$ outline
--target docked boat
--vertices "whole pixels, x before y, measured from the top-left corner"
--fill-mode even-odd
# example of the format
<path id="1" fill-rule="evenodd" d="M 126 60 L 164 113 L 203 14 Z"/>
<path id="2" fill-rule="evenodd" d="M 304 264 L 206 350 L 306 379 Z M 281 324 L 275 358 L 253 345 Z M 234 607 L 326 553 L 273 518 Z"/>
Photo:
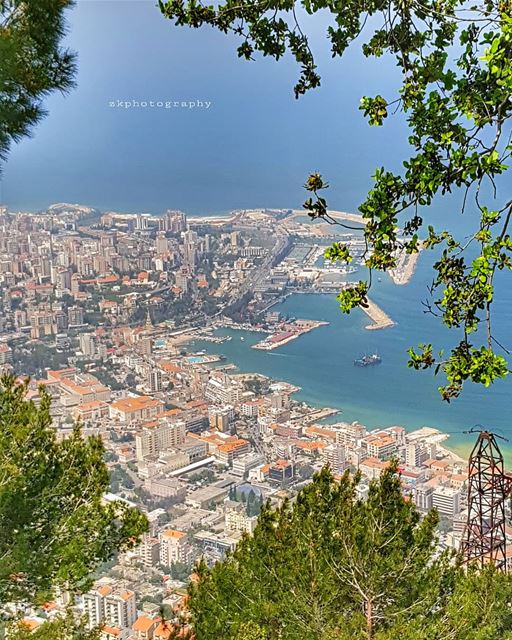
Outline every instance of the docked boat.
<path id="1" fill-rule="evenodd" d="M 354 365 L 362 367 L 370 366 L 380 364 L 382 361 L 381 357 L 375 353 L 370 355 L 365 355 L 361 358 L 354 360 Z"/>

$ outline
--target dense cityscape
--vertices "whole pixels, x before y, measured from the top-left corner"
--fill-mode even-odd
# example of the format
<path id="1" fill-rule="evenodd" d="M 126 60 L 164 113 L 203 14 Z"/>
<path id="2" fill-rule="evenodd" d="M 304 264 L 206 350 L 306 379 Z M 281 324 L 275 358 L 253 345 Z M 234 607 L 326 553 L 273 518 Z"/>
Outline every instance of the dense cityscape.
<path id="1" fill-rule="evenodd" d="M 242 536 L 253 532 L 263 503 L 278 505 L 297 494 L 325 464 L 338 476 L 348 470 L 362 474 L 358 497 L 365 499 L 371 479 L 377 478 L 393 459 L 399 459 L 404 496 L 410 497 L 424 514 L 434 506 L 441 516 L 439 547 L 458 549 L 467 515 L 466 501 L 467 463 L 442 445 L 448 436 L 430 427 L 408 432 L 401 425 L 371 431 L 358 422 L 343 422 L 335 409 L 310 406 L 293 398 L 298 389 L 284 380 L 272 380 L 257 372 L 242 374 L 227 359 L 194 349 L 194 340 L 218 342 L 229 339 L 216 331 L 223 327 L 239 327 L 262 333 L 262 339 L 253 348 L 272 350 L 320 327 L 324 323 L 284 317 L 272 307 L 289 294 L 338 291 L 359 265 L 341 269 L 322 258 L 325 247 L 337 236 L 329 224 L 307 225 L 300 212 L 259 210 L 235 212 L 227 218 L 188 218 L 180 211 L 169 211 L 161 216 L 102 213 L 84 206 L 59 204 L 39 214 L 2 212 L 0 246 L 1 313 L 0 318 L 0 361 L 2 368 L 28 381 L 28 395 L 37 405 L 43 391 L 52 397 L 53 424 L 60 438 L 66 438 L 78 420 L 85 434 L 100 434 L 105 444 L 112 485 L 104 500 L 123 499 L 146 513 L 151 527 L 139 546 L 99 568 L 94 589 L 77 599 L 76 609 L 85 615 L 89 628 L 101 625 L 104 640 L 162 640 L 172 633 L 162 621 L 162 606 L 169 620 L 179 615 L 185 604 L 187 582 L 194 579 L 194 565 L 201 556 L 211 565 L 235 548 Z M 42 608 L 26 607 L 25 623 L 34 629 L 70 604 L 67 593 Z M 402 258 L 392 276 L 397 284 L 405 284 L 414 272 L 415 257 Z M 377 305 L 369 306 L 370 329 L 385 329 L 394 323 Z M 362 251 L 361 236 L 341 230 L 344 240 Z"/>

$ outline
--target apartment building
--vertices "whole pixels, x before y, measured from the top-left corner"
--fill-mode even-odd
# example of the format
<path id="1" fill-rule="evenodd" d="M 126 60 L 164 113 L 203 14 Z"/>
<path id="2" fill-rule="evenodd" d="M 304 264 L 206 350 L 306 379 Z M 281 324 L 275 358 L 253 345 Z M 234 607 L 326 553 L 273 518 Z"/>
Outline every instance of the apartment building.
<path id="1" fill-rule="evenodd" d="M 100 624 L 121 629 L 131 628 L 137 617 L 136 608 L 136 597 L 133 591 L 115 587 L 107 584 L 103 584 L 98 586 L 94 589 L 87 593 L 82 598 L 84 613 L 86 615 L 88 627 L 93 628 Z"/>
<path id="2" fill-rule="evenodd" d="M 140 433 L 136 434 L 136 457 L 138 461 L 143 461 L 149 457 L 157 456 L 161 452 L 184 443 L 186 438 L 186 427 L 184 421 L 171 422 L 167 420 L 161 420 L 154 426 L 148 427 L 144 427 Z"/>
<path id="3" fill-rule="evenodd" d="M 451 487 L 444 486 L 440 486 L 435 488 L 432 495 L 432 506 L 438 510 L 440 515 L 443 515 L 449 518 L 452 518 L 460 512 L 460 499 L 461 495 L 459 490 Z"/>
<path id="4" fill-rule="evenodd" d="M 174 529 L 171 529 L 161 532 L 159 536 L 160 550 L 160 563 L 167 567 L 174 563 L 187 563 L 190 559 L 190 552 L 191 550 L 185 533 Z"/>

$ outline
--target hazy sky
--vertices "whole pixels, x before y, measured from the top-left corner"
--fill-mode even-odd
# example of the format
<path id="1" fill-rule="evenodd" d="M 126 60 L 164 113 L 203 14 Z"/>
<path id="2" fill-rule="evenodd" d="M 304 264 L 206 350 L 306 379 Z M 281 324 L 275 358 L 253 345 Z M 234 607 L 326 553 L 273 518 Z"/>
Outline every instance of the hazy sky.
<path id="1" fill-rule="evenodd" d="M 4 171 L 0 201 L 13 208 L 39 209 L 58 201 L 78 202 L 108 208 L 157 212 L 169 207 L 197 213 L 217 212 L 239 207 L 266 206 L 298 206 L 305 196 L 301 187 L 309 171 L 321 170 L 331 182 L 330 198 L 335 208 L 354 209 L 362 199 L 374 168 L 397 157 L 401 127 L 397 121 L 381 129 L 367 127 L 357 107 L 361 95 L 393 87 L 393 65 L 382 61 L 368 64 L 357 50 L 348 54 L 344 60 L 331 61 L 321 19 L 307 23 L 317 55 L 324 85 L 296 102 L 292 89 L 299 72 L 293 60 L 247 62 L 236 58 L 236 40 L 206 28 L 195 30 L 175 27 L 162 17 L 152 1 L 80 0 L 69 14 L 69 46 L 78 52 L 79 70 L 76 89 L 67 96 L 53 95 L 46 104 L 50 114 L 36 129 L 33 138 L 14 146 Z M 110 101 L 211 101 L 211 108 L 111 108 Z"/>

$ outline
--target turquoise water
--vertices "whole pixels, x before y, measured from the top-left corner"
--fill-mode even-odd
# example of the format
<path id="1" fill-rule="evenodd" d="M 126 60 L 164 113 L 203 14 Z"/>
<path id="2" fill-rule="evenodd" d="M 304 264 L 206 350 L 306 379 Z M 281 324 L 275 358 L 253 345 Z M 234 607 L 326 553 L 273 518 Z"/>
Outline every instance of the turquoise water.
<path id="1" fill-rule="evenodd" d="M 191 356 L 185 359 L 190 364 L 201 364 L 207 360 L 202 356 Z"/>
<path id="2" fill-rule="evenodd" d="M 218 345 L 200 342 L 194 344 L 210 352 L 223 354 L 243 372 L 255 371 L 296 384 L 302 388 L 298 397 L 314 405 L 335 407 L 342 410 L 342 418 L 348 420 L 358 419 L 370 427 L 401 425 L 411 429 L 427 425 L 450 433 L 450 447 L 466 452 L 474 441 L 474 436 L 461 433 L 480 423 L 508 437 L 512 436 L 509 412 L 511 380 L 498 381 L 489 390 L 469 383 L 460 398 L 448 404 L 441 401 L 437 388 L 444 381 L 430 372 L 417 372 L 407 368 L 407 348 L 421 341 L 432 342 L 438 347 L 457 337 L 439 326 L 439 320 L 423 312 L 420 300 L 426 297 L 426 287 L 431 276 L 429 254 L 421 256 L 413 281 L 407 286 L 397 287 L 386 277 L 376 283 L 371 296 L 397 323 L 395 327 L 380 331 L 369 331 L 364 328 L 370 319 L 358 309 L 349 316 L 340 313 L 335 296 L 310 294 L 293 295 L 276 308 L 291 316 L 329 321 L 330 325 L 313 331 L 277 350 L 270 352 L 251 349 L 251 345 L 261 340 L 261 334 L 226 330 L 220 332 L 232 335 L 234 340 Z M 495 326 L 496 335 L 506 342 L 511 319 L 510 293 L 504 292 Z M 353 366 L 353 360 L 363 354 L 377 351 L 382 357 L 382 365 L 373 367 L 361 368 Z M 508 459 L 512 460 L 512 450 L 504 443 Z"/>

